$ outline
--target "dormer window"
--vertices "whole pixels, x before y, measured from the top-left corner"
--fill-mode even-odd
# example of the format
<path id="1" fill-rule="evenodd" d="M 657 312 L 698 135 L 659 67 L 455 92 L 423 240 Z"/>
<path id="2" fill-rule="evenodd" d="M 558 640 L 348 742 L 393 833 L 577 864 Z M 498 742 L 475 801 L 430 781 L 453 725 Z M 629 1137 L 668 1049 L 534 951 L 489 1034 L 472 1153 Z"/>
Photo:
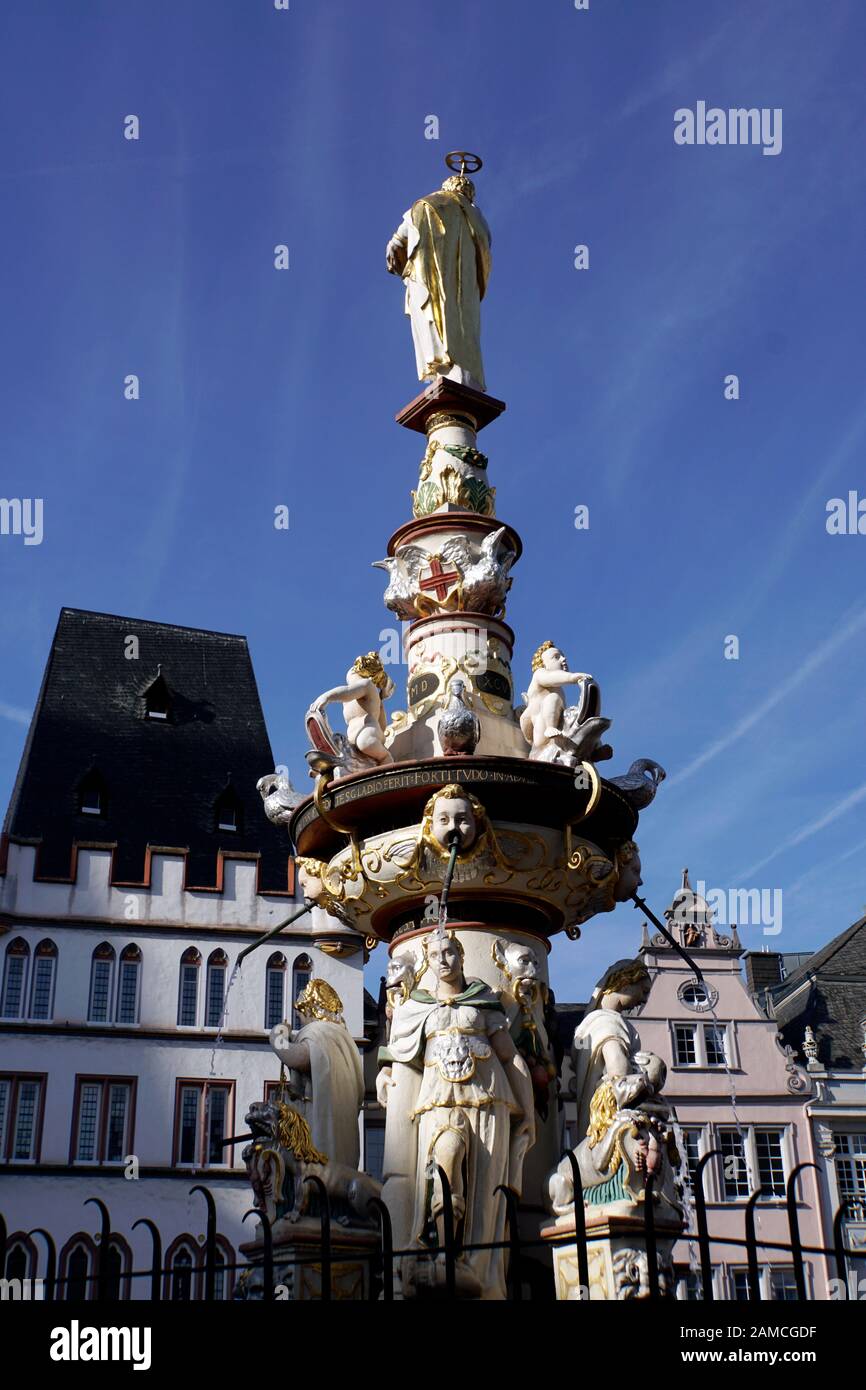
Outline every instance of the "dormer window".
<path id="1" fill-rule="evenodd" d="M 96 817 L 104 817 L 107 810 L 107 795 L 104 781 L 98 772 L 92 770 L 82 779 L 78 789 L 78 808 L 81 814 Z"/>
<path id="2" fill-rule="evenodd" d="M 145 710 L 145 717 L 150 720 L 167 721 L 169 717 L 171 702 L 171 696 L 166 682 L 159 669 L 156 677 L 147 688 L 144 694 Z"/>
<path id="3" fill-rule="evenodd" d="M 229 785 L 223 791 L 217 799 L 215 806 L 215 822 L 217 830 L 235 834 L 243 832 L 243 810 L 241 801 L 235 789 Z"/>

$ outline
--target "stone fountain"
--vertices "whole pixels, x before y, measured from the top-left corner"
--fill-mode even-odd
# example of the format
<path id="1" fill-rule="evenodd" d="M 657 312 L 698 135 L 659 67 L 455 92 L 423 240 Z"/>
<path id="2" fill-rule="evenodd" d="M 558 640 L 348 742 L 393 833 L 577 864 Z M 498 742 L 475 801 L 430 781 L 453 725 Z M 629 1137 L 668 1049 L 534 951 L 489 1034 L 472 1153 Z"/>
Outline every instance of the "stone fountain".
<path id="1" fill-rule="evenodd" d="M 440 1292 L 444 1275 L 432 1251 L 443 1222 L 440 1169 L 448 1175 L 458 1232 L 466 1245 L 503 1239 L 506 1205 L 494 1189 L 504 1182 L 520 1196 L 522 1234 L 536 1238 L 546 1208 L 556 1216 L 555 1245 L 568 1214 L 567 1182 L 557 1178 L 562 1139 L 547 960 L 553 935 L 578 939 L 583 923 L 633 896 L 641 880 L 635 836 L 639 811 L 650 803 L 664 772 L 645 758 L 620 777 L 603 778 L 598 766 L 612 757 L 598 682 L 587 672 L 572 670 L 561 648 L 538 631 L 525 694 L 515 689 L 506 603 L 522 544 L 515 528 L 498 515 L 496 493 L 479 437 L 506 409 L 485 387 L 480 344 L 480 306 L 490 269 L 490 237 L 470 178 L 482 161 L 457 151 L 441 189 L 413 203 L 387 247 L 387 268 L 402 278 L 422 390 L 395 418 L 424 444 L 410 518 L 396 528 L 378 565 L 388 576 L 384 602 L 405 630 L 405 708 L 385 712 L 395 685 L 382 654 L 371 650 L 352 661 L 344 682 L 318 696 L 306 715 L 314 793 L 288 812 L 277 810 L 296 847 L 299 878 L 324 935 L 351 932 L 388 947 L 389 1040 L 382 1052 L 378 1091 L 387 1112 L 382 1196 L 391 1216 L 395 1248 L 420 1251 L 399 1262 L 397 1292 L 407 1298 Z M 466 1252 L 458 1262 L 457 1296 L 494 1299 L 506 1297 L 504 1251 Z M 620 1090 L 622 1106 L 632 1111 L 660 1089 L 657 1073 Z M 662 1105 L 645 1122 L 654 1154 L 665 1139 Z M 331 726 L 329 710 L 341 703 L 346 731 Z M 640 1159 L 628 1166 L 635 1202 Z M 644 1074 L 632 1044 L 629 1075 Z M 610 1279 L 593 1296 L 618 1296 Z"/>

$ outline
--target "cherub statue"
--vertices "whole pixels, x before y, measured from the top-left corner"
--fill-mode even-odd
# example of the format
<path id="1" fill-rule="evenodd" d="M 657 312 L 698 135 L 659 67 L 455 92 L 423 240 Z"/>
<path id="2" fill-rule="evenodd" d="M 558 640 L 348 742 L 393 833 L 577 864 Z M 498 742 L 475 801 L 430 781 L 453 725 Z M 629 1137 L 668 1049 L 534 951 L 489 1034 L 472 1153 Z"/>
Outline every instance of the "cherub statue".
<path id="1" fill-rule="evenodd" d="M 545 641 L 537 649 L 532 660 L 532 681 L 524 697 L 526 704 L 520 716 L 520 728 L 530 745 L 530 759 L 555 763 L 574 768 L 584 761 L 597 761 L 611 756 L 612 748 L 599 742 L 612 721 L 600 716 L 600 690 L 592 675 L 569 671 L 565 655 L 550 641 Z M 561 688 L 575 684 L 583 686 L 580 702 L 575 706 L 566 706 Z"/>
<path id="2" fill-rule="evenodd" d="M 363 885 L 363 879 L 356 876 L 353 881 L 352 866 L 341 866 L 328 877 L 329 867 L 324 861 L 308 856 L 296 856 L 295 863 L 300 887 L 307 905 L 315 907 L 351 926 L 351 915 L 347 908 L 347 904 L 355 894 L 347 893 L 347 887 L 353 883 L 359 890 Z"/>
<path id="3" fill-rule="evenodd" d="M 334 757 L 344 773 L 357 771 L 394 761 L 392 755 L 385 745 L 383 738 L 387 720 L 383 702 L 395 691 L 394 683 L 385 671 L 380 657 L 376 651 L 357 657 L 347 673 L 346 683 L 323 693 L 311 705 L 306 717 L 307 730 L 315 748 Z M 347 730 L 345 737 L 332 730 L 324 714 L 325 707 L 332 702 L 343 703 Z"/>
<path id="4" fill-rule="evenodd" d="M 574 1151 L 579 1167 L 585 1205 L 611 1207 L 620 1215 L 639 1211 L 648 1175 L 654 1177 L 654 1200 L 666 1203 L 677 1216 L 681 1214 L 675 1187 L 675 1170 L 679 1163 L 667 1104 L 659 1096 L 666 1078 L 665 1063 L 655 1054 L 641 1050 L 639 1034 L 624 1013 L 645 1003 L 652 983 L 642 959 L 617 961 L 605 973 L 594 992 L 587 1013 L 575 1031 L 573 1050 L 579 1141 Z M 567 1218 L 573 1209 L 574 1193 L 570 1162 L 564 1158 L 548 1180 L 549 1205 L 557 1216 Z"/>
<path id="5" fill-rule="evenodd" d="M 302 1108 L 315 1147 L 333 1161 L 357 1170 L 360 1156 L 358 1118 L 364 1099 L 364 1081 L 360 1055 L 343 1019 L 343 1005 L 335 990 L 323 979 L 313 978 L 294 1003 L 298 1012 L 306 1021 L 301 1030 L 293 1031 L 285 1021 L 270 1030 L 270 1045 L 288 1072 L 288 1095 Z"/>
<path id="6" fill-rule="evenodd" d="M 510 871 L 484 807 L 477 798 L 458 783 L 451 783 L 436 791 L 428 800 L 423 810 L 421 832 L 412 860 L 407 868 L 422 884 L 443 878 L 455 836 L 459 847 L 453 878 L 455 882 L 469 881 L 498 867 Z"/>
<path id="7" fill-rule="evenodd" d="M 642 884 L 641 871 L 642 867 L 638 846 L 634 841 L 628 840 L 616 851 L 615 862 L 618 872 L 614 894 L 615 903 L 628 901 Z"/>

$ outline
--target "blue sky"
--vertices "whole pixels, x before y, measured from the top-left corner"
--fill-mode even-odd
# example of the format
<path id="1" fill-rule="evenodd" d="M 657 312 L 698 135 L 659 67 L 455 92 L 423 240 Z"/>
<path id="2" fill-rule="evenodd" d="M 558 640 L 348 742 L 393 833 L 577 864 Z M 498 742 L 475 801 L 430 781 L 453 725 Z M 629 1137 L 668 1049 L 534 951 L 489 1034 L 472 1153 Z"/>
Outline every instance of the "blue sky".
<path id="1" fill-rule="evenodd" d="M 392 417 L 418 390 L 400 286 L 384 272 L 384 245 L 411 200 L 439 185 L 447 149 L 479 150 L 478 200 L 493 230 L 494 267 L 482 325 L 488 387 L 509 409 L 482 437 L 502 516 L 524 539 L 507 615 L 518 636 L 514 683 L 524 690 L 532 649 L 549 636 L 601 683 L 619 773 L 637 756 L 654 756 L 670 774 L 639 830 L 647 898 L 661 912 L 686 866 L 709 885 L 783 891 L 783 932 L 741 931 L 749 947 L 815 948 L 859 916 L 866 902 L 866 743 L 864 681 L 866 535 L 827 535 L 826 501 L 866 487 L 864 364 L 864 6 L 857 0 L 733 0 L 720 7 L 679 0 L 596 0 L 582 13 L 568 0 L 357 4 L 357 0 L 293 0 L 287 13 L 265 0 L 10 1 L 0 11 L 0 147 L 3 447 L 0 495 L 44 498 L 43 544 L 0 535 L 0 800 L 7 801 L 58 613 L 62 604 L 248 634 L 275 753 L 304 784 L 302 711 L 389 625 L 376 560 L 409 509 L 421 449 Z M 675 145 L 673 112 L 697 103 L 783 109 L 783 150 Z M 559 999 L 583 998 L 607 962 L 636 948 L 639 914 L 624 906 L 553 947 L 553 978 Z M 589 244 L 590 270 L 573 269 L 575 244 Z M 140 375 L 141 400 L 124 400 L 126 374 Z M 290 270 L 273 269 L 275 244 L 290 246 Z M 726 374 L 740 376 L 740 400 L 724 400 Z M 140 117 L 140 140 L 122 138 L 126 115 Z M 277 505 L 290 507 L 289 532 L 272 527 Z M 726 635 L 739 636 L 740 660 L 724 660 Z M 574 529 L 576 505 L 590 506 L 590 529 Z M 440 140 L 424 139 L 427 115 L 439 116 Z"/>

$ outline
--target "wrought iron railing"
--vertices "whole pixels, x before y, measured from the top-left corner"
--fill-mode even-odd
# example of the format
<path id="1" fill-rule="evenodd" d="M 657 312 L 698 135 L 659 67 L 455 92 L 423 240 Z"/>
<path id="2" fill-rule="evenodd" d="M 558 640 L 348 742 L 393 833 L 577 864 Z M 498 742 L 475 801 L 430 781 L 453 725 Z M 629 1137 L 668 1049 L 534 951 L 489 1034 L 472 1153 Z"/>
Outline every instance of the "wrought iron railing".
<path id="1" fill-rule="evenodd" d="M 273 1227 L 262 1211 L 251 1207 L 242 1219 L 258 1218 L 261 1231 L 261 1261 L 228 1260 L 220 1246 L 215 1195 L 203 1183 L 192 1186 L 189 1195 L 200 1194 L 206 1203 L 207 1219 L 202 1261 L 182 1268 L 163 1261 L 163 1236 L 152 1218 L 144 1216 L 132 1223 L 132 1229 L 145 1228 L 151 1236 L 151 1262 L 149 1268 L 110 1270 L 107 1256 L 116 1235 L 106 1203 L 99 1197 L 85 1199 L 100 1211 L 100 1227 L 93 1269 L 86 1275 L 58 1275 L 57 1243 L 45 1228 L 33 1228 L 27 1237 L 40 1236 L 46 1250 L 43 1270 L 31 1269 L 24 1283 L 39 1282 L 42 1297 L 48 1301 L 68 1299 L 83 1285 L 92 1300 L 109 1302 L 134 1298 L 161 1301 L 167 1288 L 170 1298 L 192 1298 L 215 1301 L 221 1274 L 226 1290 L 231 1275 L 261 1268 L 261 1299 L 286 1297 L 275 1279 L 275 1266 L 315 1265 L 320 1277 L 320 1300 L 329 1302 L 333 1295 L 333 1277 L 342 1257 L 333 1247 L 334 1224 L 328 1192 L 320 1178 L 311 1175 L 304 1180 L 315 1188 L 320 1235 L 311 1254 L 289 1256 L 281 1249 L 275 1253 Z M 518 1194 L 503 1184 L 495 1193 L 506 1205 L 506 1234 L 500 1242 L 464 1244 L 455 1219 L 448 1176 L 439 1168 L 443 1200 L 440 1243 L 395 1249 L 389 1210 L 379 1197 L 370 1201 L 375 1243 L 367 1250 L 352 1248 L 351 1262 L 369 1261 L 368 1297 L 372 1300 L 394 1300 L 396 1263 L 403 1258 L 444 1260 L 444 1297 L 456 1298 L 457 1263 L 462 1253 L 486 1249 L 506 1250 L 508 1299 L 519 1302 L 525 1298 L 525 1262 L 557 1245 L 575 1245 L 581 1297 L 589 1297 L 589 1248 L 580 1175 L 574 1155 L 569 1152 L 575 1191 L 575 1229 L 528 1238 L 520 1234 Z M 835 1263 L 839 1299 L 851 1297 L 848 1276 L 864 1252 L 845 1247 L 845 1224 L 855 1203 L 843 1200 L 833 1219 L 833 1248 L 806 1244 L 801 1241 L 797 1189 L 801 1173 L 815 1164 L 803 1161 L 792 1170 L 786 1183 L 787 1243 L 757 1237 L 756 1216 L 762 1189 L 752 1192 L 743 1207 L 744 1231 L 742 1238 L 710 1232 L 703 1183 L 706 1164 L 721 1151 L 714 1150 L 699 1159 L 692 1186 L 696 1229 L 676 1239 L 696 1243 L 698 1248 L 697 1293 L 705 1302 L 714 1300 L 712 1246 L 745 1250 L 749 1300 L 762 1300 L 759 1251 L 788 1256 L 792 1263 L 798 1300 L 810 1298 L 804 1256 L 822 1256 Z M 652 1177 L 648 1175 L 643 1209 L 648 1298 L 663 1298 L 665 1286 L 660 1267 Z M 7 1224 L 0 1213 L 0 1269 L 14 1286 L 7 1263 Z M 553 1271 L 549 1270 L 548 1298 L 555 1296 Z M 337 1224 L 336 1231 L 345 1236 L 346 1226 Z M 533 1297 L 540 1297 L 535 1280 Z M 150 1291 L 141 1294 L 142 1282 Z"/>

